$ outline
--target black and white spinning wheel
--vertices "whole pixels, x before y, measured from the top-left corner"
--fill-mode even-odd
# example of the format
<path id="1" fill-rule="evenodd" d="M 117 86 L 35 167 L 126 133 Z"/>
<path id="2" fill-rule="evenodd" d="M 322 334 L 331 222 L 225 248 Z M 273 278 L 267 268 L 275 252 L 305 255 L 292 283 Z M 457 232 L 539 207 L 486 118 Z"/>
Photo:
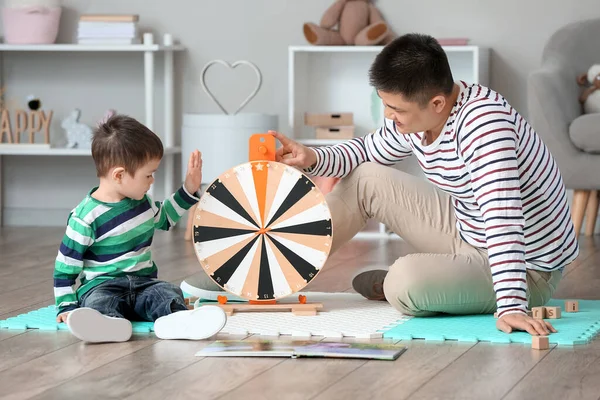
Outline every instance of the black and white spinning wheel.
<path id="1" fill-rule="evenodd" d="M 195 251 L 203 269 L 223 289 L 240 297 L 253 301 L 270 301 L 288 296 L 304 288 L 319 272 L 327 260 L 332 243 L 332 227 L 330 211 L 321 192 L 309 178 L 299 170 L 278 162 L 261 160 L 247 162 L 224 173 L 212 183 L 201 198 L 194 215 L 193 239 Z"/>

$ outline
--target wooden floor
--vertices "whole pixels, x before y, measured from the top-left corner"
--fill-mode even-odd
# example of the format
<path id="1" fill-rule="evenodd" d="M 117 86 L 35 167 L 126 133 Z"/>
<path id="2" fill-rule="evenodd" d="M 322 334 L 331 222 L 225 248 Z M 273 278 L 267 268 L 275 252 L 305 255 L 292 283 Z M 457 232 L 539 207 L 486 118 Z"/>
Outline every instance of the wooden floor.
<path id="1" fill-rule="evenodd" d="M 104 399 L 109 398 L 170 399 L 354 399 L 600 399 L 600 340 L 585 346 L 553 348 L 547 351 L 536 351 L 523 344 L 501 345 L 447 342 L 443 343 L 407 342 L 408 349 L 396 362 L 328 359 L 298 359 L 200 358 L 193 355 L 210 341 L 158 341 L 153 334 L 138 334 L 128 343 L 91 345 L 82 343 L 66 332 L 12 331 L 0 330 L 0 399 Z M 0 228 L 0 320 L 53 303 L 52 278 L 53 263 L 63 231 L 55 228 Z M 352 276 L 361 268 L 387 265 L 410 250 L 402 241 L 354 241 L 330 258 L 327 265 L 309 288 L 316 291 L 349 291 Z M 600 299 L 600 238 L 581 240 L 581 256 L 568 269 L 555 298 Z M 182 230 L 157 234 L 154 251 L 161 279 L 179 284 L 185 277 L 197 272 L 199 266 L 190 243 L 183 241 Z"/>

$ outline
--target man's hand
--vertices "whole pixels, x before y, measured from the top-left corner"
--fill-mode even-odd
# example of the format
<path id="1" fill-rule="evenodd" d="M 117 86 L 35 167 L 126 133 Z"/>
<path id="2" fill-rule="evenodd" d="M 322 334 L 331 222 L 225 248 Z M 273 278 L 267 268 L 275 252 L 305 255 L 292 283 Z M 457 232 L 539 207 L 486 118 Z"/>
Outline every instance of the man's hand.
<path id="1" fill-rule="evenodd" d="M 550 323 L 543 320 L 534 319 L 523 313 L 515 313 L 511 314 L 505 315 L 498 319 L 496 325 L 498 329 L 506 333 L 511 333 L 513 329 L 526 331 L 532 335 L 549 335 L 550 332 L 556 333 L 557 331 Z"/>
<path id="2" fill-rule="evenodd" d="M 56 319 L 57 323 L 65 322 L 66 324 L 67 319 L 68 314 L 69 316 L 69 312 L 66 312 L 59 314 Z"/>
<path id="3" fill-rule="evenodd" d="M 279 132 L 273 131 L 268 132 L 281 142 L 282 146 L 276 151 L 276 161 L 291 166 L 303 169 L 313 166 L 317 160 L 316 154 L 309 148 L 288 138 Z"/>
<path id="4" fill-rule="evenodd" d="M 188 192 L 190 194 L 194 195 L 200 188 L 202 180 L 202 157 L 201 153 L 197 149 L 191 153 L 188 164 L 185 182 L 184 183 L 185 188 Z"/>

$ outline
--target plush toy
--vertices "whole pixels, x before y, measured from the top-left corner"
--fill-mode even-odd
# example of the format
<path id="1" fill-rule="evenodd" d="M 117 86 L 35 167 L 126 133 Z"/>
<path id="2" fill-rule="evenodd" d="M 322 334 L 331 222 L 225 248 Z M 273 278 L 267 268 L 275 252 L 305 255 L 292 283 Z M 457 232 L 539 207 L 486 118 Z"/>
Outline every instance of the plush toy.
<path id="1" fill-rule="evenodd" d="M 116 115 L 116 110 L 112 109 L 108 109 L 105 113 L 103 117 L 99 122 L 98 120 L 98 125 L 100 125 L 106 123 L 112 116 Z"/>
<path id="2" fill-rule="evenodd" d="M 600 64 L 594 64 L 589 68 L 588 72 L 580 75 L 577 79 L 578 84 L 586 87 L 579 99 L 583 106 L 585 113 L 600 113 Z"/>
<path id="3" fill-rule="evenodd" d="M 395 35 L 386 23 L 378 9 L 368 0 L 338 0 L 328 8 L 322 17 L 320 25 L 312 23 L 305 23 L 303 28 L 306 40 L 313 45 L 371 45 L 386 44 L 392 41 Z M 338 29 L 332 29 L 338 24 Z"/>

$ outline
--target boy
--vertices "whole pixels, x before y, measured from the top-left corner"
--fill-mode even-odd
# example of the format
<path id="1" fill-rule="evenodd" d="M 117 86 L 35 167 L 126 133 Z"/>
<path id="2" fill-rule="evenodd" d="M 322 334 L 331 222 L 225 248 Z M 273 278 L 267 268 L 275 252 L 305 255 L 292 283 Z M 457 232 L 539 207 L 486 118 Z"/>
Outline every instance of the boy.
<path id="1" fill-rule="evenodd" d="M 157 280 L 157 268 L 152 259 L 151 245 L 155 229 L 168 230 L 178 222 L 184 212 L 194 205 L 199 199 L 196 194 L 200 187 L 202 162 L 200 153 L 196 150 L 190 156 L 186 178 L 183 186 L 162 203 L 153 201 L 147 193 L 154 181 L 153 174 L 158 168 L 163 155 L 163 146 L 158 136 L 135 119 L 121 115 L 115 115 L 99 125 L 93 134 L 92 151 L 99 183 L 69 215 L 67 228 L 56 259 L 54 274 L 54 291 L 58 310 L 57 321 L 66 323 L 73 334 L 84 342 L 118 342 L 130 340 L 132 332 L 131 320 L 154 321 L 155 335 L 162 339 L 203 339 L 218 333 L 226 323 L 225 312 L 216 306 L 204 306 L 195 310 L 188 310 L 180 289 L 173 284 Z M 75 291 L 76 278 L 81 276 L 81 286 Z"/>
<path id="2" fill-rule="evenodd" d="M 560 281 L 564 267 L 575 260 L 579 252 L 562 178 L 553 157 L 533 128 L 499 93 L 480 85 L 454 81 L 445 52 L 435 39 L 427 35 L 409 34 L 398 38 L 386 46 L 376 58 L 370 70 L 370 82 L 376 88 L 385 108 L 385 125 L 374 133 L 333 146 L 310 149 L 276 132 L 272 133 L 284 146 L 278 150 L 278 161 L 305 169 L 313 175 L 344 178 L 326 198 L 332 214 L 334 237 L 332 253 L 362 229 L 369 218 L 377 218 L 416 249 L 416 253 L 398 259 L 389 269 L 363 272 L 355 277 L 352 284 L 356 291 L 369 299 L 386 300 L 403 313 L 420 317 L 444 314 L 478 314 L 498 312 L 497 328 L 507 333 L 520 329 L 534 335 L 545 335 L 556 331 L 549 322 L 533 319 L 527 315 L 528 308 L 546 305 Z M 411 155 L 415 157 L 429 182 L 388 167 Z"/>

